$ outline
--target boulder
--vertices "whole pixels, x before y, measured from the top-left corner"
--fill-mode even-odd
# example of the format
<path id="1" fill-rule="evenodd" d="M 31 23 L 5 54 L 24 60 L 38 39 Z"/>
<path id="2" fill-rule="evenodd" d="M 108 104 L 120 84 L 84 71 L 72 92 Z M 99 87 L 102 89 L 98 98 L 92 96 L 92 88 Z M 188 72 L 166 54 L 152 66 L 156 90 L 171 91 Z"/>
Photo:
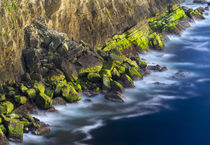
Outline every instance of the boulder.
<path id="1" fill-rule="evenodd" d="M 78 79 L 78 75 L 75 65 L 71 63 L 66 59 L 62 59 L 60 67 L 61 67 L 61 69 L 64 73 L 67 79 L 74 81 L 77 81 Z"/>
<path id="2" fill-rule="evenodd" d="M 9 101 L 4 101 L 6 102 L 2 102 L 0 105 L 0 114 L 5 114 L 3 113 L 7 114 L 11 113 L 13 111 L 14 107 L 14 105 Z"/>
<path id="3" fill-rule="evenodd" d="M 57 98 L 53 99 L 53 105 L 66 105 L 66 101 L 61 97 L 55 97 Z"/>
<path id="4" fill-rule="evenodd" d="M 36 90 L 32 88 L 30 89 L 29 89 L 26 91 L 27 95 L 30 99 L 34 99 L 36 96 Z"/>
<path id="5" fill-rule="evenodd" d="M 105 97 L 104 95 L 105 99 L 115 102 L 123 103 L 124 102 L 124 98 L 126 97 L 122 96 L 124 95 L 119 92 L 110 92 L 106 94 L 105 93 Z"/>
<path id="6" fill-rule="evenodd" d="M 111 83 L 110 78 L 105 75 L 103 77 L 103 88 L 108 90 L 111 89 Z"/>
<path id="7" fill-rule="evenodd" d="M 1 129 L 0 130 L 0 145 L 9 145 L 9 143 L 5 135 Z"/>
<path id="8" fill-rule="evenodd" d="M 37 106 L 30 104 L 32 103 L 27 102 L 27 103 L 16 108 L 16 109 L 12 112 L 20 115 L 24 115 L 32 113 L 33 114 L 39 114 L 39 108 L 38 110 Z"/>
<path id="9" fill-rule="evenodd" d="M 20 142 L 20 144 L 23 140 L 23 129 L 24 127 L 23 122 L 22 124 L 19 120 L 13 119 L 11 119 L 8 125 L 8 139 L 11 141 L 16 142 Z"/>
<path id="10" fill-rule="evenodd" d="M 82 99 L 81 94 L 76 91 L 71 85 L 67 85 L 63 87 L 62 90 L 62 95 L 64 99 L 71 103 L 76 102 Z"/>
<path id="11" fill-rule="evenodd" d="M 95 82 L 96 83 L 101 81 L 102 80 L 100 74 L 98 73 L 89 73 L 88 76 L 88 80 L 92 82 Z"/>
<path id="12" fill-rule="evenodd" d="M 96 72 L 100 72 L 101 68 L 102 70 L 103 65 L 102 61 L 91 55 L 87 55 L 80 57 L 77 62 L 78 62 L 81 66 L 79 73 L 80 75 L 81 73 L 81 75 L 85 73 L 89 73 L 94 72 L 92 73 Z"/>
<path id="13" fill-rule="evenodd" d="M 27 103 L 28 99 L 26 98 L 28 97 L 17 95 L 15 96 L 15 100 L 17 103 L 22 105 Z"/>
<path id="14" fill-rule="evenodd" d="M 43 109 L 49 109 L 52 105 L 52 99 L 44 93 L 40 93 L 36 98 L 36 100 L 35 101 L 38 106 Z"/>
<path id="15" fill-rule="evenodd" d="M 39 93 L 44 93 L 45 91 L 45 85 L 41 82 L 35 82 L 34 85 L 34 89 Z"/>
<path id="16" fill-rule="evenodd" d="M 118 92 L 123 93 L 125 90 L 123 86 L 118 82 L 116 81 L 112 81 L 111 84 L 111 88 L 113 92 Z"/>
<path id="17" fill-rule="evenodd" d="M 121 84 L 124 86 L 122 87 L 129 88 L 134 88 L 135 86 L 133 80 L 127 75 L 125 74 L 121 76 L 120 78 Z"/>
<path id="18" fill-rule="evenodd" d="M 40 54 L 34 49 L 24 49 L 23 52 L 23 57 L 26 69 L 29 73 L 38 72 L 39 72 L 41 64 L 40 59 Z"/>

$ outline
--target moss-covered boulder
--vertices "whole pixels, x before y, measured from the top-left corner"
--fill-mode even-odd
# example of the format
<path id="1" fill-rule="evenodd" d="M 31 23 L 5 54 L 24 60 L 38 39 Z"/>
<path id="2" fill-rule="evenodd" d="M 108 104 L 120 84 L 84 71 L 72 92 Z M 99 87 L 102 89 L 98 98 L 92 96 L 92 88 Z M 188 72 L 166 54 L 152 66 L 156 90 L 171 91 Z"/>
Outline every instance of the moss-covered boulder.
<path id="1" fill-rule="evenodd" d="M 118 71 L 120 74 L 124 74 L 126 70 L 126 68 L 125 67 L 121 65 L 122 66 L 118 66 L 116 67 Z"/>
<path id="2" fill-rule="evenodd" d="M 65 85 L 62 89 L 62 95 L 65 100 L 71 103 L 79 101 L 82 99 L 81 94 L 76 91 L 71 85 Z"/>
<path id="3" fill-rule="evenodd" d="M 133 80 L 130 78 L 131 77 L 125 74 L 121 76 L 120 80 L 122 83 L 121 84 L 126 88 L 134 88 L 135 86 Z"/>
<path id="4" fill-rule="evenodd" d="M 109 77 L 105 75 L 103 77 L 103 85 L 104 89 L 109 89 L 107 90 L 111 89 L 111 82 Z"/>
<path id="5" fill-rule="evenodd" d="M 7 131 L 6 127 L 2 124 L 0 124 L 0 129 L 5 135 Z"/>
<path id="6" fill-rule="evenodd" d="M 12 112 L 14 108 L 14 105 L 9 101 L 4 101 L 6 102 L 2 102 L 0 105 L 0 114 L 8 114 Z"/>
<path id="7" fill-rule="evenodd" d="M 36 98 L 36 100 L 35 101 L 38 106 L 43 109 L 49 109 L 52 105 L 52 99 L 44 93 L 40 93 Z"/>
<path id="8" fill-rule="evenodd" d="M 103 66 L 103 62 L 99 59 L 91 55 L 86 55 L 81 57 L 78 59 L 78 63 L 82 66 L 81 67 L 79 71 L 79 74 L 82 75 L 86 73 L 91 73 L 100 72 Z"/>
<path id="9" fill-rule="evenodd" d="M 35 82 L 34 85 L 34 89 L 39 93 L 44 93 L 45 91 L 45 85 L 41 82 Z"/>
<path id="10" fill-rule="evenodd" d="M 9 145 L 9 143 L 5 135 L 1 129 L 0 127 L 0 144 L 3 145 Z"/>
<path id="11" fill-rule="evenodd" d="M 5 94 L 0 94 L 0 102 L 7 100 L 6 99 L 6 98 Z"/>
<path id="12" fill-rule="evenodd" d="M 118 92 L 123 93 L 125 90 L 123 86 L 118 82 L 116 81 L 112 81 L 111 84 L 111 90 L 115 92 Z"/>
<path id="13" fill-rule="evenodd" d="M 24 84 L 21 84 L 20 89 L 23 94 L 27 94 L 26 93 L 28 89 Z"/>
<path id="14" fill-rule="evenodd" d="M 99 73 L 89 73 L 88 76 L 88 80 L 92 82 L 96 82 L 96 83 L 101 81 L 101 77 Z"/>
<path id="15" fill-rule="evenodd" d="M 118 70 L 115 68 L 112 70 L 112 78 L 116 80 L 120 78 L 120 74 Z"/>
<path id="16" fill-rule="evenodd" d="M 57 69 L 52 71 L 51 71 L 48 77 L 48 81 L 49 79 L 50 83 L 55 84 L 57 84 L 65 80 L 66 78 L 62 71 L 61 71 Z"/>
<path id="17" fill-rule="evenodd" d="M 130 75 L 133 79 L 137 79 L 140 78 L 140 79 L 144 76 L 138 71 L 140 70 L 138 70 L 134 67 L 130 67 L 128 71 L 129 77 Z"/>
<path id="18" fill-rule="evenodd" d="M 102 69 L 104 70 L 101 70 L 100 74 L 102 75 L 100 76 L 105 76 L 109 78 L 112 78 L 112 74 L 111 70 L 106 69 Z"/>
<path id="19" fill-rule="evenodd" d="M 27 97 L 18 95 L 17 94 L 14 98 L 17 103 L 21 105 L 26 104 L 28 100 Z"/>
<path id="20" fill-rule="evenodd" d="M 26 92 L 27 96 L 31 99 L 34 99 L 36 96 L 36 90 L 32 88 L 30 90 L 29 88 Z"/>
<path id="21" fill-rule="evenodd" d="M 8 138 L 10 141 L 17 142 L 22 142 L 23 140 L 23 132 L 24 124 L 19 121 L 20 120 L 15 119 L 11 119 L 8 125 Z"/>

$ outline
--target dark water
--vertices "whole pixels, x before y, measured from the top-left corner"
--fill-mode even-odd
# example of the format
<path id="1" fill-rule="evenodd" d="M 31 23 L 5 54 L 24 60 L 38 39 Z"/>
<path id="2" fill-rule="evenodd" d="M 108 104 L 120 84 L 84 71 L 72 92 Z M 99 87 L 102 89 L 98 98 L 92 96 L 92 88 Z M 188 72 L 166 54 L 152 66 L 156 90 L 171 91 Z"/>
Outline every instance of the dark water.
<path id="1" fill-rule="evenodd" d="M 179 37 L 170 36 L 171 40 L 168 42 L 164 51 L 158 52 L 153 51 L 143 56 L 150 64 L 157 63 L 168 67 L 168 71 L 161 73 L 153 73 L 141 81 L 135 82 L 136 88 L 132 89 L 127 89 L 125 95 L 127 99 L 125 104 L 118 104 L 107 101 L 100 95 L 94 98 L 92 103 L 86 103 L 82 101 L 78 104 L 70 104 L 67 106 L 57 106 L 58 113 L 47 114 L 43 113 L 37 117 L 51 125 L 52 131 L 47 135 L 38 137 L 28 134 L 24 135 L 24 145 L 44 145 L 48 144 L 53 145 L 81 145 L 85 144 L 94 145 L 210 145 L 210 16 L 206 16 L 206 20 L 198 22 L 186 31 Z"/>
<path id="2" fill-rule="evenodd" d="M 199 25 L 195 26 L 191 29 L 178 41 L 172 39 L 167 45 L 167 47 L 163 52 L 176 55 L 167 61 L 182 63 L 188 63 L 191 65 L 176 66 L 175 69 L 193 73 L 194 77 L 187 78 L 187 77 L 180 80 L 180 85 L 176 86 L 172 86 L 166 89 L 162 88 L 163 91 L 167 94 L 173 94 L 173 96 L 184 96 L 188 99 L 182 100 L 165 101 L 164 103 L 170 105 L 172 109 L 168 110 L 162 109 L 160 112 L 143 116 L 118 120 L 107 121 L 105 126 L 91 132 L 94 138 L 87 143 L 94 145 L 210 145 L 210 25 L 210 21 L 205 20 L 209 22 L 204 22 Z"/>

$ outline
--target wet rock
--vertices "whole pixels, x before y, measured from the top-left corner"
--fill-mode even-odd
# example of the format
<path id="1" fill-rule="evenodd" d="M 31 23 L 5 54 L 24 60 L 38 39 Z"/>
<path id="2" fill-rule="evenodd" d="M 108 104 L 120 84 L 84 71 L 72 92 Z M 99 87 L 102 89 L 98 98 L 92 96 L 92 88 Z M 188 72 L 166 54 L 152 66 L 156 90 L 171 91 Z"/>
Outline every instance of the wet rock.
<path id="1" fill-rule="evenodd" d="M 202 4 L 206 4 L 208 2 L 205 0 L 193 0 L 193 3 Z"/>
<path id="2" fill-rule="evenodd" d="M 41 127 L 32 131 L 32 134 L 37 135 L 43 135 L 50 132 L 50 128 Z"/>
<path id="3" fill-rule="evenodd" d="M 159 70 L 162 72 L 169 70 L 166 68 L 168 67 L 163 67 Z"/>
<path id="4" fill-rule="evenodd" d="M 105 99 L 115 102 L 123 103 L 124 102 L 124 98 L 125 98 L 122 93 L 118 92 L 110 92 L 106 94 L 105 93 L 105 97 L 104 95 Z"/>
<path id="5" fill-rule="evenodd" d="M 189 72 L 182 71 L 184 70 L 180 70 L 171 77 L 174 79 L 178 79 L 185 78 L 188 73 Z"/>
<path id="6" fill-rule="evenodd" d="M 111 87 L 112 91 L 117 92 L 123 93 L 125 90 L 123 86 L 118 82 L 116 81 L 112 81 L 111 83 Z"/>
<path id="7" fill-rule="evenodd" d="M 56 107 L 51 107 L 46 111 L 49 112 L 56 112 L 58 111 L 54 108 Z"/>
<path id="8" fill-rule="evenodd" d="M 122 85 L 126 88 L 134 88 L 135 86 L 133 80 L 127 75 L 125 74 L 121 76 L 120 81 Z"/>
<path id="9" fill-rule="evenodd" d="M 66 101 L 61 97 L 55 97 L 57 98 L 53 99 L 53 105 L 66 105 Z"/>
<path id="10" fill-rule="evenodd" d="M 85 99 L 85 102 L 90 103 L 93 101 L 90 99 Z"/>
<path id="11" fill-rule="evenodd" d="M 96 83 L 101 81 L 102 80 L 100 74 L 98 73 L 89 73 L 88 76 L 88 80 L 92 82 L 95 82 Z"/>

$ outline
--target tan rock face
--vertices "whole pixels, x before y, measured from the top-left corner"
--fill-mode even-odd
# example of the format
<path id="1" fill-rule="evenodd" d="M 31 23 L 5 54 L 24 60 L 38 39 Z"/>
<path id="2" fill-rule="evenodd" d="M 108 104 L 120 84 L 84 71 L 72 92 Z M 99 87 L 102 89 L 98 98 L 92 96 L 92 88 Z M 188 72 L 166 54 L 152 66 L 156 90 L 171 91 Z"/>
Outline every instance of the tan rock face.
<path id="1" fill-rule="evenodd" d="M 41 16 L 47 19 L 49 27 L 51 27 L 61 32 L 67 33 L 67 35 L 77 41 L 82 40 L 92 46 L 96 46 L 101 44 L 113 35 L 113 34 L 118 33 L 130 28 L 146 18 L 151 16 L 157 12 L 163 10 L 170 1 L 168 0 L 14 0 L 16 4 L 20 7 L 20 9 L 12 11 L 12 19 L 7 8 L 13 7 L 12 5 L 5 7 L 1 5 L 0 12 L 0 23 L 2 36 L 0 38 L 0 80 L 12 80 L 16 79 L 24 72 L 24 68 L 22 68 L 22 62 L 21 60 L 22 50 L 25 46 L 24 41 L 24 28 L 31 23 L 32 19 L 37 18 Z M 5 0 L 10 2 L 13 0 Z M 173 2 L 175 0 L 170 0 Z"/>

